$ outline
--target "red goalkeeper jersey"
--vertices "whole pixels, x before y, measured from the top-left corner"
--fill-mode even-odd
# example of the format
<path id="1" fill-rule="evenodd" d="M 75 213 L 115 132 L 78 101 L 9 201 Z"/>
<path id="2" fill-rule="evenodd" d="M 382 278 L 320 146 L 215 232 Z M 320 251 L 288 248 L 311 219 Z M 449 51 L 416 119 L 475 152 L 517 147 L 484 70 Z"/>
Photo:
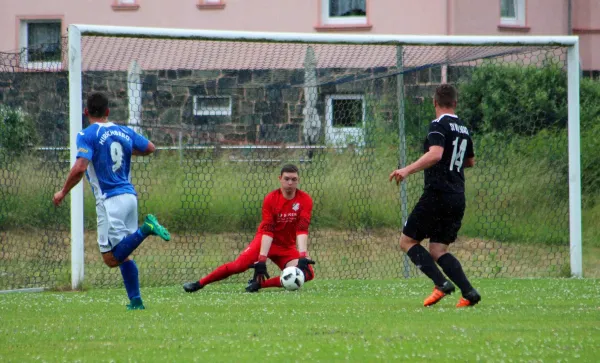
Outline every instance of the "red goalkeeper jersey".
<path id="1" fill-rule="evenodd" d="M 290 200 L 285 199 L 280 188 L 267 194 L 263 201 L 262 214 L 262 220 L 258 228 L 257 234 L 264 234 L 273 237 L 273 243 L 280 245 L 296 245 L 296 235 L 308 234 L 308 230 L 311 218 L 313 203 L 312 199 L 309 194 L 298 189 L 296 191 L 295 197 Z"/>

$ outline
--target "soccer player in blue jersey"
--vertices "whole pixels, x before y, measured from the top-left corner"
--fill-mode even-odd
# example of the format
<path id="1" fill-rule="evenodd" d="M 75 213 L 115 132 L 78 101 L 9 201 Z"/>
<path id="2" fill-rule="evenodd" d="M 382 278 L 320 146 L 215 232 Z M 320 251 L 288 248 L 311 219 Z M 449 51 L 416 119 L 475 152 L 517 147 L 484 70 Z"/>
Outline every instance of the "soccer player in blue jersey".
<path id="1" fill-rule="evenodd" d="M 88 96 L 85 114 L 89 119 L 91 125 L 77 135 L 77 159 L 70 172 L 62 189 L 54 194 L 53 203 L 58 207 L 71 189 L 80 182 L 85 173 L 96 199 L 97 225 L 97 239 L 105 264 L 111 268 L 119 266 L 130 302 L 126 307 L 130 310 L 144 309 L 139 287 L 138 269 L 136 263 L 128 256 L 150 235 L 156 235 L 166 241 L 170 241 L 170 235 L 167 229 L 161 225 L 153 215 L 147 215 L 143 224 L 138 229 L 138 217 L 136 191 L 130 180 L 131 155 L 148 155 L 154 152 L 155 148 L 154 144 L 128 127 L 117 125 L 107 119 L 109 114 L 108 99 L 103 93 L 93 93 Z"/>

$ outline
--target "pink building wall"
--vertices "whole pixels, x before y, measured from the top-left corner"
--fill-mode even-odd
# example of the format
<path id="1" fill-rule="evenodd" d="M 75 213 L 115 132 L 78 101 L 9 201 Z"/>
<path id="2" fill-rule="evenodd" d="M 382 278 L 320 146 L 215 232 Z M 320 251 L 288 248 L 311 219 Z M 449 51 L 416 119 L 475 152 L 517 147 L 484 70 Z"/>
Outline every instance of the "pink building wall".
<path id="1" fill-rule="evenodd" d="M 600 70 L 600 0 L 573 0 L 573 33 L 580 37 L 580 53 L 582 61 L 582 65 L 584 69 Z"/>
<path id="2" fill-rule="evenodd" d="M 451 0 L 454 5 L 453 34 L 462 35 L 556 35 L 568 34 L 567 5 L 566 0 L 526 0 L 526 24 L 522 27 L 510 27 L 501 25 L 500 18 L 500 1 L 486 0 Z"/>
<path id="3" fill-rule="evenodd" d="M 573 27 L 576 29 L 580 29 L 595 30 L 597 33 L 600 32 L 600 1 L 596 0 L 573 0 Z"/>
<path id="4" fill-rule="evenodd" d="M 368 24 L 358 27 L 324 27 L 320 20 L 321 0 L 223 0 L 224 5 L 213 8 L 196 7 L 205 0 L 137 0 L 138 6 L 131 10 L 118 10 L 113 7 L 114 0 L 59 0 L 47 1 L 25 0 L 0 0 L 0 52 L 19 49 L 19 23 L 21 19 L 50 17 L 62 19 L 63 31 L 71 23 L 180 28 L 263 31 L 302 32 L 357 32 L 369 34 L 432 34 L 481 35 L 555 35 L 568 34 L 567 0 L 526 0 L 526 24 L 520 27 L 510 27 L 500 26 L 500 0 L 367 0 Z M 597 54 L 600 49 L 600 0 L 573 0 L 573 32 L 581 37 L 581 56 L 584 69 L 600 70 L 600 58 Z"/>

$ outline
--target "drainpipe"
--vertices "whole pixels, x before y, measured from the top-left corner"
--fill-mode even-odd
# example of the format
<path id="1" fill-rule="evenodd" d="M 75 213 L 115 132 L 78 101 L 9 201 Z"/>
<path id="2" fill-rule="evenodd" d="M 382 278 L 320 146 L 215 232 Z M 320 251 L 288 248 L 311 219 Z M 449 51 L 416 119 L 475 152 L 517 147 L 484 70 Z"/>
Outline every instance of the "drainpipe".
<path id="1" fill-rule="evenodd" d="M 572 35 L 572 28 L 573 30 L 572 23 L 572 0 L 567 0 L 568 8 L 567 10 L 568 14 L 568 26 L 567 33 L 568 35 Z"/>
<path id="2" fill-rule="evenodd" d="M 451 0 L 446 0 L 446 35 L 451 35 L 452 33 L 451 24 L 452 18 L 451 9 L 452 3 L 451 5 Z"/>

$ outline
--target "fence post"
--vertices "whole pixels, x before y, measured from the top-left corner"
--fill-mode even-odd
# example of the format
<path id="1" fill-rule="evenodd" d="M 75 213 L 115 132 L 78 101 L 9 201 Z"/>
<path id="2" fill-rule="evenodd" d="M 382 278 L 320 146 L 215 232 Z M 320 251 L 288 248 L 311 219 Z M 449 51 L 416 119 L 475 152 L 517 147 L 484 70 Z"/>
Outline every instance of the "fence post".
<path id="1" fill-rule="evenodd" d="M 396 75 L 397 81 L 398 115 L 399 131 L 399 159 L 398 168 L 405 167 L 407 162 L 406 151 L 405 118 L 404 80 L 403 55 L 403 46 L 397 46 L 396 53 L 397 62 L 396 66 L 398 74 Z M 402 181 L 400 188 L 400 196 L 402 225 L 403 227 L 408 217 L 407 202 L 407 191 L 406 182 Z M 405 278 L 410 277 L 410 262 L 407 255 L 403 254 L 403 274 Z"/>

